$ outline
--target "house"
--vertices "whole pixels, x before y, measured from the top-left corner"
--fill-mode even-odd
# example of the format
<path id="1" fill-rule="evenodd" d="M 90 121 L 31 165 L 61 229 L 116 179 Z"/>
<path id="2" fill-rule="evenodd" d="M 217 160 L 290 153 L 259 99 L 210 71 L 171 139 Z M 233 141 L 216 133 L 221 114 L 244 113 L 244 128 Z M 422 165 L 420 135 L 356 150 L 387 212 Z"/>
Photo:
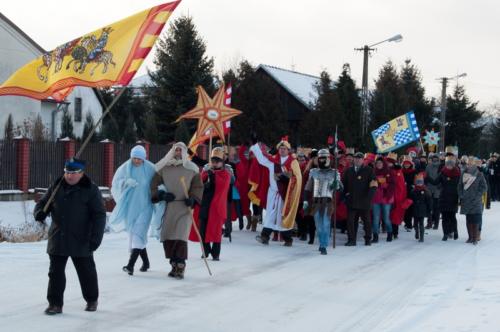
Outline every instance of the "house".
<path id="1" fill-rule="evenodd" d="M 59 138 L 62 110 L 67 107 L 73 121 L 74 133 L 77 138 L 82 135 L 86 115 L 90 112 L 96 122 L 103 112 L 103 104 L 95 89 L 84 87 L 76 87 L 66 99 L 67 103 L 59 104 L 50 99 L 41 101 L 21 96 L 0 96 L 0 139 L 4 138 L 4 130 L 9 114 L 12 114 L 14 126 L 22 125 L 26 120 L 33 121 L 39 113 L 51 139 Z M 46 51 L 4 15 L 0 12 L 0 83 L 5 81 L 19 68 L 46 52 Z"/>

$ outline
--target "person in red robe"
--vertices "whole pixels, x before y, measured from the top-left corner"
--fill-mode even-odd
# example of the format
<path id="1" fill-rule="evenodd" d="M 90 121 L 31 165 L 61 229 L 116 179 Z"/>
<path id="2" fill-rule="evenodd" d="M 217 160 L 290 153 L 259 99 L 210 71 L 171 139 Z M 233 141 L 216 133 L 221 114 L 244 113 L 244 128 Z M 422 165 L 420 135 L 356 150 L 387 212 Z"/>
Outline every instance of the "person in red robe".
<path id="1" fill-rule="evenodd" d="M 199 228 L 206 256 L 212 255 L 213 260 L 218 261 L 221 250 L 222 228 L 227 218 L 227 210 L 228 206 L 227 201 L 229 188 L 233 177 L 230 166 L 224 165 L 224 151 L 222 147 L 217 147 L 212 150 L 211 154 L 210 163 L 205 166 L 201 174 L 201 177 L 204 184 L 204 190 L 201 205 L 195 208 L 194 219 Z M 191 241 L 198 242 L 196 234 L 192 228 L 189 238 Z"/>
<path id="2" fill-rule="evenodd" d="M 244 145 L 241 145 L 238 150 L 239 161 L 240 162 L 236 163 L 235 169 L 236 173 L 235 186 L 238 191 L 240 198 L 240 206 L 242 215 L 246 217 L 247 221 L 247 230 L 251 229 L 251 223 L 250 200 L 248 194 L 250 190 L 250 186 L 248 182 L 249 176 L 249 168 L 250 162 L 248 154 L 248 146 Z"/>
<path id="3" fill-rule="evenodd" d="M 247 195 L 252 205 L 252 210 L 253 214 L 251 218 L 251 231 L 256 233 L 258 221 L 262 218 L 262 211 L 266 209 L 267 201 L 267 189 L 269 186 L 269 170 L 265 167 L 259 164 L 259 163 L 251 151 L 250 150 L 249 157 L 248 182 L 250 188 Z"/>
<path id="4" fill-rule="evenodd" d="M 394 195 L 394 202 L 390 214 L 390 218 L 392 226 L 393 234 L 393 239 L 397 239 L 399 234 L 399 226 L 403 221 L 408 204 L 406 184 L 401 165 L 397 164 L 397 154 L 393 153 L 389 153 L 389 154 L 386 158 L 386 162 L 388 166 L 392 172 L 392 176 L 394 180 L 395 184 Z"/>

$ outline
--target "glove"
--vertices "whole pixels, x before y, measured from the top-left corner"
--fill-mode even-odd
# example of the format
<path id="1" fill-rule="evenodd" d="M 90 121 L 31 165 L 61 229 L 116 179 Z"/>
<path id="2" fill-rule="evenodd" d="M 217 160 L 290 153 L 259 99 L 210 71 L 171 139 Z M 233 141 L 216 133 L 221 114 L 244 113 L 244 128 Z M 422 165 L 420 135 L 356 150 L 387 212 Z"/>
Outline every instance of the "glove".
<path id="1" fill-rule="evenodd" d="M 194 206 L 195 202 L 195 200 L 194 199 L 190 197 L 191 198 L 186 198 L 184 201 L 186 206 L 189 207 L 193 208 L 192 207 Z"/>
<path id="2" fill-rule="evenodd" d="M 161 202 L 162 200 L 168 203 L 174 200 L 175 200 L 176 196 L 172 193 L 170 192 L 166 192 L 162 190 L 158 192 L 158 197 Z"/>
<path id="3" fill-rule="evenodd" d="M 133 188 L 137 186 L 138 184 L 138 183 L 135 179 L 131 178 L 127 178 L 125 181 L 125 185 L 128 187 L 132 187 Z"/>
<path id="4" fill-rule="evenodd" d="M 46 218 L 48 214 L 43 211 L 43 209 L 39 209 L 35 214 L 34 217 L 37 222 L 43 223 Z"/>
<path id="5" fill-rule="evenodd" d="M 308 201 L 303 201 L 303 210 L 307 210 L 309 206 L 309 205 Z"/>

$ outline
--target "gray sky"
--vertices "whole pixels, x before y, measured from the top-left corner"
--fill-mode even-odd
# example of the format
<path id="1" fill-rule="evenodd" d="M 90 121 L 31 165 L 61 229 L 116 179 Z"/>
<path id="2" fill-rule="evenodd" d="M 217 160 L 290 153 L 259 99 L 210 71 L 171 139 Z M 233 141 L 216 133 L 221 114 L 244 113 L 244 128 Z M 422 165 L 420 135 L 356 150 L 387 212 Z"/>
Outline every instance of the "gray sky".
<path id="1" fill-rule="evenodd" d="M 465 72 L 469 75 L 460 81 L 473 101 L 479 101 L 483 110 L 500 101 L 500 67 L 498 63 L 500 52 L 500 23 L 500 2 L 493 0 L 354 0 L 346 1 L 310 0 L 306 1 L 290 0 L 183 0 L 172 18 L 188 13 L 192 16 L 200 34 L 208 45 L 208 55 L 215 57 L 216 72 L 232 67 L 244 57 L 256 65 L 262 63 L 290 69 L 293 65 L 296 71 L 317 75 L 325 68 L 334 78 L 339 75 L 343 63 L 350 62 L 353 76 L 360 86 L 362 71 L 362 53 L 356 52 L 353 48 L 381 41 L 399 33 L 405 38 L 399 43 L 383 43 L 369 60 L 369 79 L 371 87 L 382 64 L 390 59 L 400 67 L 408 56 L 420 68 L 428 97 L 440 97 L 440 85 L 436 78 Z M 30 1 L 2 1 L 1 11 L 45 49 L 52 49 L 62 43 L 145 9 L 169 1 L 137 0 Z M 152 52 L 138 74 L 146 73 L 145 65 L 152 68 Z"/>

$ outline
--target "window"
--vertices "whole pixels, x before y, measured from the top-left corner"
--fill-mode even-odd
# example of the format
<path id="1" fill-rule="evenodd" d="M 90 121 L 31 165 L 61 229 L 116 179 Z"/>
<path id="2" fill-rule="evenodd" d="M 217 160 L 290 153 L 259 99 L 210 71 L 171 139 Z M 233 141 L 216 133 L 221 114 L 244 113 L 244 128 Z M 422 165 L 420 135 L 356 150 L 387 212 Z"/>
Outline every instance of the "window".
<path id="1" fill-rule="evenodd" d="M 82 99 L 80 98 L 75 98 L 74 113 L 74 121 L 77 122 L 81 122 L 82 120 Z"/>

